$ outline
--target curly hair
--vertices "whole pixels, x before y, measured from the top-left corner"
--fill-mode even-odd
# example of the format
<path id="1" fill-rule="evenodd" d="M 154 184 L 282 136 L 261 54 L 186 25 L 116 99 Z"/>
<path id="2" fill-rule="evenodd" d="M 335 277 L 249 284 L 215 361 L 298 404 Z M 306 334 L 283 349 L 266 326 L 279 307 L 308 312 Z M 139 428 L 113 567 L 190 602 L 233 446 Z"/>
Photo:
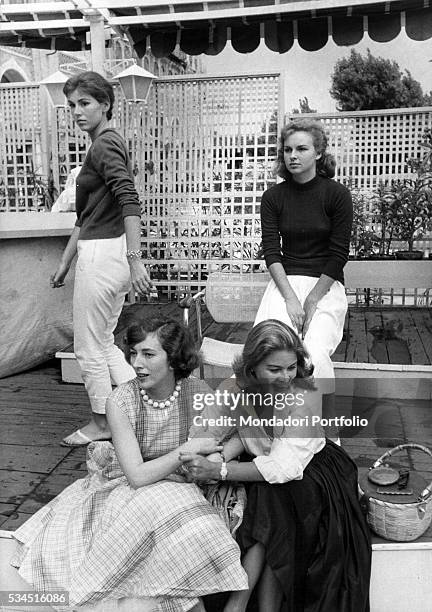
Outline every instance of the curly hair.
<path id="1" fill-rule="evenodd" d="M 292 177 L 286 166 L 284 158 L 284 147 L 286 138 L 296 132 L 305 132 L 311 134 L 316 152 L 321 155 L 316 164 L 317 174 L 325 177 L 332 178 L 335 176 L 335 171 L 336 163 L 334 157 L 326 151 L 328 143 L 328 140 L 322 124 L 318 121 L 310 119 L 299 119 L 293 120 L 282 128 L 278 143 L 277 158 L 275 164 L 275 170 L 277 175 L 286 180 Z"/>
<path id="2" fill-rule="evenodd" d="M 173 368 L 175 379 L 177 380 L 188 377 L 200 364 L 199 352 L 196 348 L 193 338 L 189 330 L 182 324 L 173 319 L 166 319 L 158 317 L 154 317 L 149 319 L 135 322 L 128 327 L 125 337 L 125 357 L 130 364 L 130 351 L 132 347 L 146 339 L 147 334 L 156 333 L 162 347 L 167 354 L 169 365 Z"/>
<path id="3" fill-rule="evenodd" d="M 103 76 L 96 72 L 90 71 L 85 71 L 87 72 L 80 73 L 69 78 L 64 85 L 63 92 L 66 97 L 72 93 L 78 88 L 94 98 L 100 103 L 109 103 L 109 108 L 107 112 L 107 118 L 109 121 L 112 117 L 112 110 L 115 97 L 113 87 Z"/>
<path id="4" fill-rule="evenodd" d="M 233 361 L 233 369 L 240 386 L 247 387 L 256 385 L 256 380 L 254 374 L 254 368 L 260 364 L 267 356 L 276 351 L 285 350 L 294 352 L 297 358 L 297 371 L 296 382 L 302 378 L 304 388 L 314 388 L 312 377 L 314 367 L 310 359 L 309 355 L 300 338 L 287 324 L 275 319 L 268 319 L 256 325 L 248 334 L 242 354 Z"/>

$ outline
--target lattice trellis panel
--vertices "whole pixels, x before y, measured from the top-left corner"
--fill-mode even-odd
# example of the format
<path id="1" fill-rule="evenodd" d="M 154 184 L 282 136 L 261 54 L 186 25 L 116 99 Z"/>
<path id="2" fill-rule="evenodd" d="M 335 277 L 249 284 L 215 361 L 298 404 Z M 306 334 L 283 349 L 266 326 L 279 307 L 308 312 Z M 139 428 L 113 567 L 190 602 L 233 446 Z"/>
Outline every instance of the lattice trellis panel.
<path id="1" fill-rule="evenodd" d="M 329 148 L 336 158 L 336 179 L 345 183 L 351 182 L 356 187 L 362 189 L 373 189 L 379 182 L 411 175 L 405 163 L 409 158 L 421 156 L 422 152 L 420 144 L 424 130 L 432 125 L 432 107 L 417 109 L 405 109 L 374 111 L 344 112 L 329 114 L 287 115 L 286 120 L 302 117 L 318 119 L 326 125 L 329 138 Z"/>
<path id="2" fill-rule="evenodd" d="M 143 246 L 154 277 L 171 291 L 197 289 L 204 285 L 209 269 L 222 269 L 226 271 L 250 270 L 261 263 L 255 261 L 260 241 L 259 208 L 261 193 L 274 182 L 272 167 L 276 153 L 278 92 L 278 74 L 258 77 L 185 78 L 158 81 L 150 112 L 155 119 L 149 131 L 154 130 L 153 147 L 148 153 L 144 163 L 151 164 L 153 173 L 143 185 L 143 199 L 145 203 L 143 222 L 147 235 L 143 241 Z M 138 158 L 138 167 L 145 166 Z"/>
<path id="3" fill-rule="evenodd" d="M 90 142 L 86 134 L 80 131 L 75 125 L 68 107 L 55 107 L 55 124 L 51 134 L 52 140 L 52 166 L 54 181 L 61 191 L 65 184 L 68 176 L 71 170 L 76 167 L 82 165 Z"/>
<path id="4" fill-rule="evenodd" d="M 13 85 L 3 85 L 0 89 L 0 210 L 13 212 L 24 211 L 36 211 L 41 208 L 43 199 L 38 180 L 43 174 L 44 162 L 42 150 L 40 119 L 40 102 L 39 87 L 30 85 L 21 86 Z"/>

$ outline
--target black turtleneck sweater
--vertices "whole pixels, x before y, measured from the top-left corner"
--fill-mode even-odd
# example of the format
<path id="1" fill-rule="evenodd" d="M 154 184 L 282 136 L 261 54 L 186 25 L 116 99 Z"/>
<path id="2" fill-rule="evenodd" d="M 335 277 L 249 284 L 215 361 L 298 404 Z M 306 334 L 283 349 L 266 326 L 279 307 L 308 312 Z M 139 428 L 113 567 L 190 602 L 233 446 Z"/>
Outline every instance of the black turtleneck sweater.
<path id="1" fill-rule="evenodd" d="M 286 274 L 318 277 L 324 274 L 343 283 L 343 268 L 348 258 L 352 221 L 352 202 L 350 193 L 346 187 L 335 181 L 318 175 L 306 183 L 300 184 L 290 179 L 274 186 L 264 192 L 261 201 L 261 223 L 264 254 L 267 267 L 276 262 L 282 263 Z"/>

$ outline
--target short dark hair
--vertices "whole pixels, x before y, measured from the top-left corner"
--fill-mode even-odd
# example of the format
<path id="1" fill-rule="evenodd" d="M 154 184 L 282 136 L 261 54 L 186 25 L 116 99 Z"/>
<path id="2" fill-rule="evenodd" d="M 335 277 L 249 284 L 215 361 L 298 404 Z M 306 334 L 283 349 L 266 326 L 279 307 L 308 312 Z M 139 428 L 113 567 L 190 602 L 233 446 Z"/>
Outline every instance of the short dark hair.
<path id="1" fill-rule="evenodd" d="M 283 350 L 293 351 L 296 355 L 297 359 L 297 379 L 306 379 L 311 378 L 314 368 L 308 353 L 298 334 L 283 322 L 275 319 L 268 319 L 258 324 L 248 333 L 243 350 L 242 355 L 236 358 L 233 364 L 233 369 L 237 379 L 241 386 L 247 387 L 256 384 L 253 372 L 254 368 L 262 362 L 267 356 L 276 351 Z M 314 388 L 313 381 L 310 379 L 310 388 Z"/>
<path id="2" fill-rule="evenodd" d="M 286 180 L 292 176 L 286 167 L 284 156 L 284 145 L 287 137 L 296 132 L 306 132 L 311 134 L 315 151 L 322 156 L 316 161 L 317 174 L 330 178 L 335 177 L 335 172 L 336 162 L 333 156 L 326 151 L 328 144 L 328 139 L 323 126 L 319 121 L 311 119 L 299 119 L 291 121 L 282 128 L 278 144 L 277 158 L 275 166 L 277 175 Z"/>
<path id="3" fill-rule="evenodd" d="M 109 108 L 107 112 L 107 118 L 108 120 L 112 118 L 112 110 L 115 98 L 112 85 L 103 76 L 96 72 L 92 71 L 85 71 L 87 72 L 80 73 L 69 78 L 64 85 L 63 92 L 66 97 L 76 90 L 78 88 L 95 98 L 98 102 L 103 103 L 105 102 L 109 104 Z"/>
<path id="4" fill-rule="evenodd" d="M 175 379 L 177 380 L 188 377 L 200 364 L 199 352 L 198 351 L 191 333 L 188 328 L 174 319 L 157 317 L 153 317 L 148 319 L 134 322 L 127 328 L 125 339 L 125 353 L 127 361 L 130 363 L 130 351 L 132 347 L 141 342 L 151 333 L 156 333 L 162 347 L 168 355 L 168 359 L 169 365 L 173 368 Z"/>

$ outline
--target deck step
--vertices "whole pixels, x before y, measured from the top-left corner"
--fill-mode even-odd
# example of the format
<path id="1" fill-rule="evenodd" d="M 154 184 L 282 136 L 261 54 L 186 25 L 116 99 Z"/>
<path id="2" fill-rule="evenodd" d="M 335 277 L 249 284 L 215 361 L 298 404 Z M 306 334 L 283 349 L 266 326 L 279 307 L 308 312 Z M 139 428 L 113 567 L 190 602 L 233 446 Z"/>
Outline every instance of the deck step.
<path id="1" fill-rule="evenodd" d="M 55 357 L 61 360 L 61 369 L 62 381 L 68 383 L 74 383 L 83 384 L 80 368 L 76 359 L 74 352 L 64 352 L 60 351 L 55 354 Z"/>

